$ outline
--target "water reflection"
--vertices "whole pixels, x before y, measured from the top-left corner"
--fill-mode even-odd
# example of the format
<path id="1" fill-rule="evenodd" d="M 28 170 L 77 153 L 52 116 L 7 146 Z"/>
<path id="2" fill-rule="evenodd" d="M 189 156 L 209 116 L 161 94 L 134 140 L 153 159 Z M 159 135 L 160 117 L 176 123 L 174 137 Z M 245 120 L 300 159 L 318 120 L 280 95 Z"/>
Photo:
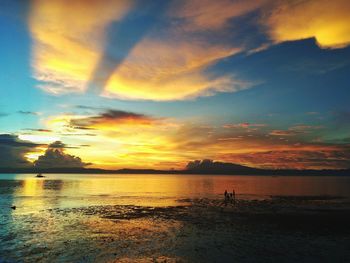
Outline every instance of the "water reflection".
<path id="1" fill-rule="evenodd" d="M 20 213 L 44 210 L 51 207 L 55 207 L 60 206 L 60 193 L 63 188 L 63 184 L 64 184 L 62 180 L 44 180 L 33 178 L 27 178 L 20 181 L 22 186 L 16 188 L 13 194 L 14 198 L 13 202 L 17 208 L 13 213 Z"/>
<path id="2" fill-rule="evenodd" d="M 222 198 L 222 191 L 235 189 L 238 198 L 251 199 L 263 198 L 273 195 L 333 195 L 350 197 L 350 177 L 280 177 L 258 176 L 211 176 L 189 175 L 77 175 L 51 174 L 44 178 L 35 178 L 35 175 L 0 175 L 0 263 L 3 255 L 15 262 L 51 262 L 55 261 L 68 262 L 112 262 L 115 257 L 142 257 L 147 250 L 152 257 L 155 250 L 166 252 L 168 248 L 173 249 L 175 243 L 182 249 L 187 249 L 184 254 L 192 253 L 193 239 L 198 238 L 196 244 L 214 239 L 212 233 L 207 233 L 209 220 L 205 221 L 206 228 L 198 235 L 191 221 L 181 220 L 187 208 L 179 207 L 178 199 L 187 198 Z M 241 235 L 237 240 L 245 239 L 247 234 L 245 229 L 242 233 L 234 232 L 231 236 Z M 11 205 L 17 205 L 17 210 L 10 209 Z M 255 228 L 250 237 L 255 237 L 256 233 Z M 242 245 L 238 251 L 250 246 Z M 230 240 L 228 248 L 231 249 L 233 244 Z M 155 206 L 174 206 L 166 208 Z M 252 241 L 247 238 L 247 245 Z M 225 227 L 221 233 L 227 232 Z M 202 219 L 203 213 L 197 218 Z"/>
<path id="3" fill-rule="evenodd" d="M 226 189 L 230 192 L 234 188 L 238 197 L 248 199 L 265 198 L 271 195 L 331 195 L 350 196 L 350 177 L 295 177 L 291 176 L 281 177 L 259 176 L 211 176 L 189 175 L 79 175 L 51 174 L 44 178 L 36 178 L 32 175 L 10 175 L 4 176 L 0 182 L 2 203 L 8 205 L 14 204 L 19 208 L 15 212 L 30 212 L 59 207 L 76 207 L 80 206 L 124 204 L 154 206 L 177 205 L 176 199 L 189 198 L 219 198 Z"/>

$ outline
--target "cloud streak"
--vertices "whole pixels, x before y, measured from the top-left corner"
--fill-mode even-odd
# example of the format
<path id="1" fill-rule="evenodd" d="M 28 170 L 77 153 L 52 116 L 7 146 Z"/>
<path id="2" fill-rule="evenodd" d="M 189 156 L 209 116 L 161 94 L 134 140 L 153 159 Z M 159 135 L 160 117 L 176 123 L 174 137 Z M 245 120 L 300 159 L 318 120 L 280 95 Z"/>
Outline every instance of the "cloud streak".
<path id="1" fill-rule="evenodd" d="M 36 116 L 40 115 L 40 113 L 31 111 L 21 111 L 23 110 L 17 112 L 18 114 L 27 115 L 31 115 Z"/>
<path id="2" fill-rule="evenodd" d="M 72 119 L 70 122 L 70 125 L 78 129 L 96 129 L 107 126 L 112 125 L 118 125 L 128 123 L 126 124 L 150 125 L 155 119 L 145 115 L 136 113 L 118 110 L 108 110 L 99 115 L 95 116 Z"/>

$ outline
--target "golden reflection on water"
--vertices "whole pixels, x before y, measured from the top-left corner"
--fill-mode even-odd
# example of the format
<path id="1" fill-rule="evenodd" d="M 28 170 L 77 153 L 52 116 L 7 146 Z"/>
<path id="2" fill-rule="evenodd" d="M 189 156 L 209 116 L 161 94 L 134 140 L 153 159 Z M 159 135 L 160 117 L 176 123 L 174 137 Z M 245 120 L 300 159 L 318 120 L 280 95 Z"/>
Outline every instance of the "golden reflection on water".
<path id="1" fill-rule="evenodd" d="M 78 175 L 48 174 L 46 178 L 36 178 L 32 175 L 19 175 L 14 178 L 21 181 L 19 187 L 14 187 L 14 202 L 21 212 L 36 211 L 58 207 L 74 207 L 94 205 L 115 205 L 167 206 L 180 205 L 177 200 L 185 198 L 221 198 L 224 191 L 234 189 L 238 197 L 247 199 L 264 198 L 275 195 L 349 195 L 348 189 L 349 183 L 349 178 L 315 177 L 280 177 L 258 176 L 211 176 L 189 175 Z"/>
<path id="2" fill-rule="evenodd" d="M 16 199 L 15 204 L 19 209 L 15 212 L 27 212 L 38 211 L 50 208 L 61 207 L 74 207 L 90 205 L 110 205 L 114 204 L 133 205 L 158 206 L 167 206 L 178 205 L 176 198 L 182 196 L 181 194 L 185 193 L 183 182 L 180 178 L 173 177 L 165 178 L 153 177 L 143 180 L 139 177 L 113 178 L 95 178 L 71 179 L 59 180 L 48 175 L 49 178 L 22 178 L 20 187 L 17 187 L 13 195 Z"/>
<path id="3" fill-rule="evenodd" d="M 140 246 L 144 249 L 161 250 L 164 245 L 168 246 L 174 241 L 182 224 L 173 220 L 166 220 L 147 218 L 142 217 L 143 210 L 134 209 L 128 214 L 127 218 L 114 220 L 105 218 L 105 214 L 123 214 L 128 208 L 123 205 L 130 203 L 138 205 L 159 206 L 178 205 L 173 195 L 180 190 L 173 187 L 175 183 L 180 181 L 175 178 L 169 178 L 160 184 L 163 192 L 159 192 L 159 180 L 154 178 L 145 182 L 140 181 L 135 178 L 116 180 L 112 178 L 86 178 L 82 180 L 62 180 L 43 178 L 35 178 L 31 177 L 23 178 L 12 194 L 17 210 L 8 210 L 10 215 L 6 233 L 15 233 L 16 243 L 16 253 L 40 262 L 52 257 L 65 261 L 60 255 L 64 255 L 72 262 L 76 262 L 82 258 L 89 252 L 88 262 L 95 262 L 93 258 L 106 262 L 116 256 L 115 252 L 123 253 L 128 262 L 133 262 L 129 255 L 137 254 L 142 262 L 151 262 L 136 253 Z M 97 206 L 82 208 L 82 206 L 113 204 L 110 206 Z M 25 247 L 23 244 L 21 240 L 25 240 Z M 117 204 L 123 204 L 120 206 L 112 206 Z M 163 242 L 170 242 L 168 245 Z"/>
<path id="4" fill-rule="evenodd" d="M 4 240 L 2 245 L 10 249 L 11 257 L 17 262 L 24 258 L 31 262 L 56 262 L 114 262 L 114 258 L 118 257 L 126 262 L 153 262 L 154 252 L 159 252 L 158 257 L 173 255 L 169 251 L 174 248 L 192 248 L 194 241 L 199 242 L 214 239 L 217 235 L 207 234 L 207 228 L 202 232 L 198 232 L 188 220 L 179 220 L 189 208 L 185 207 L 158 208 L 158 213 L 154 207 L 135 207 L 139 206 L 166 206 L 179 205 L 176 199 L 205 197 L 218 199 L 222 197 L 223 190 L 235 188 L 238 198 L 257 198 L 272 195 L 342 195 L 349 196 L 350 178 L 316 177 L 219 176 L 181 175 L 70 175 L 50 174 L 43 178 L 35 178 L 35 175 L 19 175 L 6 182 L 0 182 L 0 204 L 6 204 L 6 208 L 0 210 L 0 215 L 3 220 L 0 230 L 0 239 Z M 195 209 L 193 213 L 197 214 L 201 220 L 204 214 Z M 17 210 L 10 209 L 10 205 L 17 205 Z M 159 211 L 167 215 L 161 218 Z M 240 241 L 247 233 L 243 231 Z M 226 227 L 219 233 L 226 233 Z M 230 248 L 233 243 L 229 240 Z M 205 209 L 209 212 L 215 210 Z M 229 237 L 234 235 L 221 235 Z M 245 245 L 239 247 L 244 249 Z"/>

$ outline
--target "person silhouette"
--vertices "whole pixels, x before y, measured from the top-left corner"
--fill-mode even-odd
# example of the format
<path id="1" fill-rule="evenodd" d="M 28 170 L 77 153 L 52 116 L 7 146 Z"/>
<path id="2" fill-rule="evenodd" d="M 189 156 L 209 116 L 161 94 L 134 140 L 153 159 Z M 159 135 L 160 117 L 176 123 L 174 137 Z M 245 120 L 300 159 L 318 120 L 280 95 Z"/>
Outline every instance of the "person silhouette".
<path id="1" fill-rule="evenodd" d="M 236 194 L 234 188 L 232 192 L 232 198 L 233 196 L 232 200 L 233 198 L 233 203 L 237 202 L 236 201 Z"/>
<path id="2" fill-rule="evenodd" d="M 225 190 L 224 195 L 224 201 L 225 207 L 227 204 L 228 198 L 228 194 L 227 190 Z"/>

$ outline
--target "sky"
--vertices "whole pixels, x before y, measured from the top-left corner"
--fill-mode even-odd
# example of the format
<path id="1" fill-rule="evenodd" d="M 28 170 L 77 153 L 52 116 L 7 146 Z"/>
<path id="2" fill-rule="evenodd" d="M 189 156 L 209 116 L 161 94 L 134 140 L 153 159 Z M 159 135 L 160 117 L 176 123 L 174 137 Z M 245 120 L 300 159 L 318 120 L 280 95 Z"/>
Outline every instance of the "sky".
<path id="1" fill-rule="evenodd" d="M 337 169 L 350 168 L 350 21 L 350 2 L 346 0 L 298 0 L 292 1 L 258 0 L 154 0 L 150 1 L 132 0 L 27 0 L 0 0 L 0 167 L 82 167 L 112 169 L 127 168 L 181 169 L 191 160 L 209 159 L 261 168 L 284 169 Z"/>

